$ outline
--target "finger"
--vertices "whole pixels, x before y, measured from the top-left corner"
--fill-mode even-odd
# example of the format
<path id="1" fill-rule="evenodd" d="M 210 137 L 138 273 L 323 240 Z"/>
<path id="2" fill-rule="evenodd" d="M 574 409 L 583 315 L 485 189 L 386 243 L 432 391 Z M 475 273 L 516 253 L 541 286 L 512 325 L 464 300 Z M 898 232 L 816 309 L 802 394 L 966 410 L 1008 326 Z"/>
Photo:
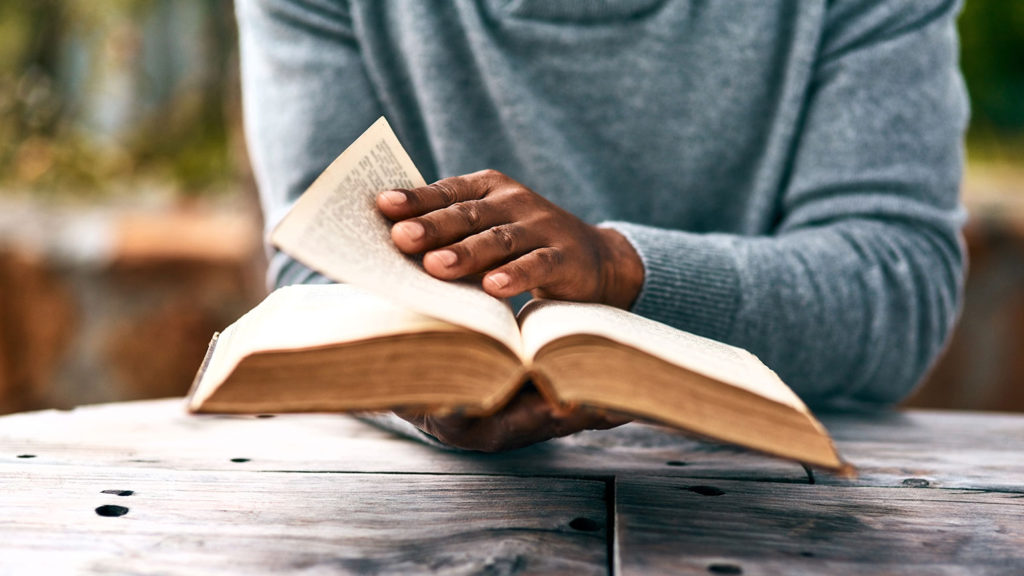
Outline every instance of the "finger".
<path id="1" fill-rule="evenodd" d="M 389 219 L 397 221 L 419 216 L 457 203 L 481 198 L 488 193 L 488 180 L 466 176 L 457 176 L 439 180 L 427 186 L 404 190 L 390 190 L 380 193 L 377 197 L 377 207 Z"/>
<path id="2" fill-rule="evenodd" d="M 416 254 L 449 245 L 510 220 L 498 203 L 485 200 L 467 200 L 432 212 L 420 217 L 407 219 L 397 223 L 392 227 L 391 236 L 397 247 L 405 253 Z"/>
<path id="3" fill-rule="evenodd" d="M 455 414 L 439 415 L 435 413 L 425 412 L 420 409 L 394 409 L 394 414 L 410 423 L 432 437 L 445 444 L 465 448 L 463 436 L 470 435 L 473 428 L 480 419 Z"/>
<path id="4" fill-rule="evenodd" d="M 541 245 L 543 238 L 531 229 L 518 223 L 510 223 L 494 226 L 454 244 L 424 254 L 423 264 L 426 271 L 437 278 L 448 280 L 462 278 L 469 275 L 486 272 Z"/>
<path id="5" fill-rule="evenodd" d="M 465 449 L 487 452 L 495 452 L 518 448 L 544 440 L 550 437 L 545 431 L 551 418 L 550 407 L 535 391 L 524 390 L 497 413 L 487 417 L 469 418 L 455 415 L 443 416 L 428 414 L 400 414 L 421 429 L 444 443 Z"/>
<path id="6" fill-rule="evenodd" d="M 482 280 L 482 285 L 485 291 L 495 297 L 504 298 L 528 291 L 558 284 L 567 274 L 564 252 L 559 248 L 548 246 L 530 251 L 522 256 L 487 273 Z"/>
<path id="7" fill-rule="evenodd" d="M 498 414 L 501 418 L 492 447 L 501 450 L 507 450 L 521 447 L 589 429 L 606 429 L 626 423 L 629 419 L 608 414 L 602 410 L 584 407 L 566 408 L 554 408 L 534 390 L 527 389 L 527 393 L 519 395 L 517 402 L 510 404 L 510 408 Z"/>
<path id="8" fill-rule="evenodd" d="M 630 418 L 599 409 L 585 408 L 554 408 L 533 388 L 526 388 L 512 399 L 507 406 L 494 415 L 480 418 L 465 417 L 457 414 L 441 416 L 416 410 L 394 411 L 400 416 L 443 443 L 465 449 L 488 452 L 495 452 L 519 448 L 586 429 L 606 429 L 626 423 Z"/>
<path id="9" fill-rule="evenodd" d="M 633 421 L 633 417 L 620 413 L 592 407 L 582 407 L 576 410 L 581 414 L 573 416 L 576 418 L 573 425 L 578 425 L 580 430 L 587 429 L 594 430 L 614 428 Z"/>

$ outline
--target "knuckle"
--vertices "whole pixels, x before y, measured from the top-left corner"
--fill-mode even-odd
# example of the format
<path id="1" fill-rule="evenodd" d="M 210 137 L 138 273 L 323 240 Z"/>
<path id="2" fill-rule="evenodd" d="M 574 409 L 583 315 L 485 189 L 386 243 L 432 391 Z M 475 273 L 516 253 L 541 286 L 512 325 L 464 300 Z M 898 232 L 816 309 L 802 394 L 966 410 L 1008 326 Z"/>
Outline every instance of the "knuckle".
<path id="1" fill-rule="evenodd" d="M 549 225 L 549 215 L 545 213 L 540 197 L 536 195 L 529 189 L 520 185 L 506 187 L 503 193 L 508 204 L 510 210 L 519 217 L 530 221 L 531 225 L 543 230 Z"/>
<path id="2" fill-rule="evenodd" d="M 496 226 L 490 229 L 490 233 L 493 241 L 502 249 L 507 253 L 511 253 L 516 251 L 517 243 L 517 236 L 513 227 L 505 224 L 500 226 Z"/>
<path id="3" fill-rule="evenodd" d="M 438 225 L 432 218 L 423 217 L 415 220 L 418 223 L 423 227 L 424 233 L 424 237 L 430 239 L 434 239 L 438 237 L 440 233 Z"/>
<path id="4" fill-rule="evenodd" d="M 470 229 L 476 231 L 479 227 L 482 219 L 479 205 L 477 201 L 467 201 L 453 204 L 452 207 L 458 215 Z"/>
<path id="5" fill-rule="evenodd" d="M 519 258 L 505 265 L 502 269 L 507 274 L 518 284 L 525 282 L 529 282 L 531 276 L 528 269 L 523 264 Z"/>
<path id="6" fill-rule="evenodd" d="M 531 191 L 527 188 L 521 185 L 503 186 L 503 193 L 513 201 L 522 202 L 531 195 Z"/>
<path id="7" fill-rule="evenodd" d="M 546 248 L 535 251 L 535 257 L 542 270 L 547 273 L 553 272 L 561 267 L 564 261 L 564 253 L 560 250 L 556 248 Z"/>
<path id="8" fill-rule="evenodd" d="M 451 205 L 457 202 L 458 195 L 452 183 L 445 179 L 436 182 L 427 187 L 434 189 L 433 190 L 437 193 L 439 198 L 444 205 Z"/>
<path id="9" fill-rule="evenodd" d="M 414 211 L 419 210 L 423 203 L 421 196 L 421 189 L 399 189 L 400 192 L 405 193 L 407 209 Z"/>
<path id="10" fill-rule="evenodd" d="M 477 256 L 476 252 L 464 242 L 460 242 L 446 247 L 446 249 L 455 253 L 457 257 L 457 263 L 453 268 L 460 270 L 465 270 L 468 268 L 475 268 L 477 265 Z"/>

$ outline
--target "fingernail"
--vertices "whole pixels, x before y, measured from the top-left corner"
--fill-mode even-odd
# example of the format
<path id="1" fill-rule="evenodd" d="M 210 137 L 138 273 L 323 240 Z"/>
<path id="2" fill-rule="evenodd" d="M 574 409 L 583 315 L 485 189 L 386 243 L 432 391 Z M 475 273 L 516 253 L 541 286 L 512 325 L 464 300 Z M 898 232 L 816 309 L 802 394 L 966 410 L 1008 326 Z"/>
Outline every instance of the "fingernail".
<path id="1" fill-rule="evenodd" d="M 438 260 L 444 267 L 450 267 L 457 262 L 457 255 L 453 251 L 447 250 L 440 250 L 432 253 L 434 258 Z"/>
<path id="2" fill-rule="evenodd" d="M 398 206 L 402 205 L 407 202 L 407 197 L 404 193 L 392 190 L 381 193 L 380 197 L 390 204 L 394 206 Z"/>
<path id="3" fill-rule="evenodd" d="M 416 241 L 424 236 L 424 229 L 422 225 L 417 222 L 401 222 L 395 225 L 398 230 L 398 232 L 406 236 L 409 241 Z"/>
<path id="4" fill-rule="evenodd" d="M 486 279 L 494 288 L 499 289 L 504 288 L 509 285 L 510 281 L 510 277 L 507 273 L 501 272 L 489 275 Z"/>

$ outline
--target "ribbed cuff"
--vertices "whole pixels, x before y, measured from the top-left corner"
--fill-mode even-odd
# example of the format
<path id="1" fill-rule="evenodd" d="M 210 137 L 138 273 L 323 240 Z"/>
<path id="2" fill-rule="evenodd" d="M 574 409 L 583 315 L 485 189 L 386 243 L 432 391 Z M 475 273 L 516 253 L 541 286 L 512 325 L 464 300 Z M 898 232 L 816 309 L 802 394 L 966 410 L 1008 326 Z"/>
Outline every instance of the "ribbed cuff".
<path id="1" fill-rule="evenodd" d="M 697 334 L 719 340 L 728 340 L 739 304 L 739 281 L 735 256 L 735 237 L 718 234 L 699 234 L 667 230 L 621 222 L 607 222 L 599 225 L 616 230 L 630 242 L 642 260 L 645 270 L 643 287 L 632 308 L 633 313 Z"/>

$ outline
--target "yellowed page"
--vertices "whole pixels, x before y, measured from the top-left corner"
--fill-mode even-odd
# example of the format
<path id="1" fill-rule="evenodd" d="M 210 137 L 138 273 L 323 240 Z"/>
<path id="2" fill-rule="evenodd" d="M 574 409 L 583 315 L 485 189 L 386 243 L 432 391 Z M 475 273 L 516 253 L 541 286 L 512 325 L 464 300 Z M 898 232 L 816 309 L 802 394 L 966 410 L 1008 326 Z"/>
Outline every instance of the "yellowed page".
<path id="1" fill-rule="evenodd" d="M 383 116 L 335 160 L 301 197 L 271 235 L 271 241 L 289 255 L 333 280 L 360 286 L 414 310 L 493 337 L 518 355 L 522 349 L 515 318 L 507 304 L 488 295 L 476 285 L 443 281 L 428 275 L 417 261 L 401 253 L 390 239 L 390 222 L 379 213 L 375 204 L 377 193 L 390 189 L 425 186 L 424 181 Z"/>
<path id="2" fill-rule="evenodd" d="M 599 304 L 576 303 L 547 300 L 533 300 L 519 313 L 525 355 L 530 359 L 546 344 L 564 336 L 584 334 L 602 337 L 648 353 L 660 359 L 780 403 L 808 411 L 802 401 L 767 367 L 749 352 L 726 344 L 691 334 L 616 308 Z"/>
<path id="3" fill-rule="evenodd" d="M 218 384 L 226 379 L 243 358 L 256 352 L 292 350 L 370 339 L 376 337 L 427 332 L 463 330 L 456 326 L 410 310 L 351 285 L 336 284 L 332 285 L 295 285 L 278 289 L 221 333 L 194 395 L 189 401 L 192 406 L 199 406 Z"/>

